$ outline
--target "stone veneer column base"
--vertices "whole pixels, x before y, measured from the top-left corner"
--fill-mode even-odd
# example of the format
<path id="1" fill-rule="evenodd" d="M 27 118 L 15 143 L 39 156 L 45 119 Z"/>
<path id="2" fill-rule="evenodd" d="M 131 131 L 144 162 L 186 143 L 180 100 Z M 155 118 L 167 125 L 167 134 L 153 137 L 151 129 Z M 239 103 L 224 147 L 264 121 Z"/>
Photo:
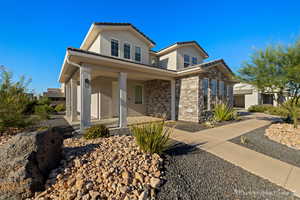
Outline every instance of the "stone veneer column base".
<path id="1" fill-rule="evenodd" d="M 196 76 L 192 76 L 186 77 L 176 80 L 176 94 L 177 111 L 178 109 L 177 116 L 178 120 L 197 122 L 199 122 L 199 77 L 198 75 Z"/>

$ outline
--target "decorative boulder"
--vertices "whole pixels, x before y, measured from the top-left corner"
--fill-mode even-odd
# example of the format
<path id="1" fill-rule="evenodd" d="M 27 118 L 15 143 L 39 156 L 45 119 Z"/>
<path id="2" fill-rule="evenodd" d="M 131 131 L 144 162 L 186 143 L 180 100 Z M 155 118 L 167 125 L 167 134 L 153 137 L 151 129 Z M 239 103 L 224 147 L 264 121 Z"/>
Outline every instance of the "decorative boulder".
<path id="1" fill-rule="evenodd" d="M 35 191 L 43 190 L 44 183 L 51 169 L 53 169 L 57 167 L 61 159 L 63 136 L 59 129 L 53 128 L 48 130 L 25 133 L 21 133 L 15 136 L 5 144 L 0 146 L 0 200 L 9 199 L 24 199 L 33 196 Z"/>

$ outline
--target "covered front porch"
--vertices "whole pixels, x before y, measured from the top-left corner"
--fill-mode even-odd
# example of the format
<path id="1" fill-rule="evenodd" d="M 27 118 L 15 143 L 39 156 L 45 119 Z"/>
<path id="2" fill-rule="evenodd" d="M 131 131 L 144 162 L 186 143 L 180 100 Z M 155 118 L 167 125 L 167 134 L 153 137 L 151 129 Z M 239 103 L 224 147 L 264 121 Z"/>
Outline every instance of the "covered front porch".
<path id="1" fill-rule="evenodd" d="M 68 70 L 64 73 L 69 75 L 65 80 L 66 103 L 66 117 L 70 124 L 76 126 L 80 125 L 80 130 L 82 131 L 94 124 L 104 124 L 110 127 L 126 128 L 129 125 L 161 120 L 162 118 L 175 120 L 175 79 L 169 75 L 165 75 L 153 67 L 148 66 L 146 67 L 139 64 L 126 62 L 110 58 L 100 59 L 96 56 L 89 59 L 75 56 L 72 60 L 67 60 Z"/>

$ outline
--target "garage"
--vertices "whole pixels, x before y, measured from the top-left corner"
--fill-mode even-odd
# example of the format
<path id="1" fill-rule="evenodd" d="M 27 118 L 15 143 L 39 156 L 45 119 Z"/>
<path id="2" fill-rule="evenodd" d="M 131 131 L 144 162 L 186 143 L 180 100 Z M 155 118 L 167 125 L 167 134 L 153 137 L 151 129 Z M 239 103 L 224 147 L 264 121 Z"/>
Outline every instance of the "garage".
<path id="1" fill-rule="evenodd" d="M 245 95 L 243 94 L 237 94 L 235 95 L 234 96 L 234 107 L 246 108 L 245 107 Z"/>

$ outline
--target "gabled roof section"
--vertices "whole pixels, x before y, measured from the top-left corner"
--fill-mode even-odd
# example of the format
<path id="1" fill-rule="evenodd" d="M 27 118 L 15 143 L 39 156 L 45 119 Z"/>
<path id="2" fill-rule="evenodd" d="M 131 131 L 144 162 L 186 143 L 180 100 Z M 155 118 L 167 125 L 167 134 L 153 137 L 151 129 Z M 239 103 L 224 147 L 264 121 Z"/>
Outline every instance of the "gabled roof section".
<path id="1" fill-rule="evenodd" d="M 234 73 L 233 72 L 225 62 L 223 59 L 217 59 L 219 60 L 215 60 L 208 62 L 203 63 L 188 67 L 178 70 L 178 74 L 188 74 L 196 72 L 200 70 L 201 71 L 205 71 L 209 69 L 211 67 L 218 66 L 225 70 L 226 73 L 233 77 L 234 77 Z M 235 79 L 234 82 L 236 82 Z"/>
<path id="2" fill-rule="evenodd" d="M 122 23 L 104 22 L 94 22 L 91 26 L 83 42 L 82 43 L 80 48 L 85 49 L 87 49 L 91 44 L 99 33 L 100 32 L 104 29 L 108 29 L 116 30 L 119 28 L 123 30 L 130 30 L 136 34 L 150 46 L 150 48 L 154 47 L 155 43 L 155 42 L 137 28 L 133 25 L 130 23 Z"/>
<path id="3" fill-rule="evenodd" d="M 182 46 L 186 46 L 191 45 L 195 46 L 201 53 L 205 58 L 208 58 L 209 56 L 207 52 L 199 45 L 197 41 L 184 41 L 182 42 L 177 42 L 164 48 L 159 50 L 155 53 L 159 54 L 157 55 L 164 54 L 171 51 L 176 49 Z"/>
<path id="4" fill-rule="evenodd" d="M 155 42 L 146 35 L 133 25 L 130 23 L 119 23 L 103 22 L 96 22 L 93 24 L 98 25 L 102 25 L 117 26 L 129 26 L 131 27 L 140 34 L 144 37 L 150 42 L 154 45 L 156 44 Z"/>

